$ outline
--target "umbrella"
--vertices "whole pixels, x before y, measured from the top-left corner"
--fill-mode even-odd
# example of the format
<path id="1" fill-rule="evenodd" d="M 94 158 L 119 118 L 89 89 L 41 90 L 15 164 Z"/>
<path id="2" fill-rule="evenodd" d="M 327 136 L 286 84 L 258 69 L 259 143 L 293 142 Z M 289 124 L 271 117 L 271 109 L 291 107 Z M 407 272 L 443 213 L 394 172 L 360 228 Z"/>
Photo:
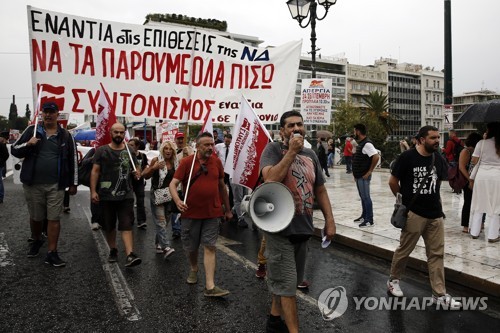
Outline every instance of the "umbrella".
<path id="1" fill-rule="evenodd" d="M 495 99 L 487 101 L 474 104 L 467 108 L 465 112 L 457 119 L 457 123 L 487 123 L 496 121 L 500 121 L 500 99 Z"/>
<path id="2" fill-rule="evenodd" d="M 96 133 L 95 129 L 92 129 L 88 130 L 84 130 L 79 132 L 74 136 L 74 140 L 79 141 L 83 141 L 88 140 L 90 141 L 95 140 Z"/>
<path id="3" fill-rule="evenodd" d="M 333 137 L 333 133 L 329 132 L 331 131 L 323 130 L 318 130 L 317 133 L 317 137 L 320 138 L 324 138 L 329 139 Z"/>

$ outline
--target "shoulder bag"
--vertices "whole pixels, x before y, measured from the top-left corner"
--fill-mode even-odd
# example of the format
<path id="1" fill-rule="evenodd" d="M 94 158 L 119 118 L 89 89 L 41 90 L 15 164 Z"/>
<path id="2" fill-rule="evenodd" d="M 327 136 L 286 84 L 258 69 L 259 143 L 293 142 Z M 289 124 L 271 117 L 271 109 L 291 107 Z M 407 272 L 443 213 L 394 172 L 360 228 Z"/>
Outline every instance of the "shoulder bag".
<path id="1" fill-rule="evenodd" d="M 468 181 L 468 180 L 464 174 L 459 170 L 459 162 L 455 163 L 453 163 L 449 165 L 448 170 L 448 182 L 454 193 L 459 194 L 461 193 L 463 188 L 467 185 Z M 470 151 L 468 151 L 466 147 L 465 149 L 469 154 L 469 160 L 470 162 L 471 155 Z"/>

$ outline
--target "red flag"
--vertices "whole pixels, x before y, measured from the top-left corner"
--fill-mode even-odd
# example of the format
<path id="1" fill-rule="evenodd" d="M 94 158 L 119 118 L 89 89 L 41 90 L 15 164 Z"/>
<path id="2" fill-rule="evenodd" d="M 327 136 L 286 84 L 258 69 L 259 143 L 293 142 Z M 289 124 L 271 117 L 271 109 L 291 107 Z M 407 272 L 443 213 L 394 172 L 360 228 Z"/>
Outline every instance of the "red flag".
<path id="1" fill-rule="evenodd" d="M 96 148 L 100 146 L 108 144 L 111 142 L 110 129 L 113 124 L 117 122 L 114 108 L 111 103 L 102 83 L 97 108 L 98 112 L 96 124 L 96 142 L 95 146 Z"/>
<path id="2" fill-rule="evenodd" d="M 271 139 L 267 130 L 249 104 L 244 96 L 242 96 L 240 111 L 232 135 L 233 139 L 230 146 L 228 156 L 234 157 L 226 161 L 224 171 L 232 177 L 232 182 L 253 189 L 257 182 L 259 175 L 259 167 L 260 157 L 266 145 Z"/>

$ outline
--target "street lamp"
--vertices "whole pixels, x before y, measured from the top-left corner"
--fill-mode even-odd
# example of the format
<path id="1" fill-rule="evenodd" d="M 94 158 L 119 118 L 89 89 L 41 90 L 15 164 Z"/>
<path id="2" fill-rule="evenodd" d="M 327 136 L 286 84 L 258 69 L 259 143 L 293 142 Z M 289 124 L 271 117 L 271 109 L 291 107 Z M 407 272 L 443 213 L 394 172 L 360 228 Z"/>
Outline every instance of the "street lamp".
<path id="1" fill-rule="evenodd" d="M 327 15 L 330 7 L 336 4 L 337 0 L 288 0 L 287 4 L 291 14 L 292 18 L 297 20 L 301 28 L 305 28 L 311 26 L 311 63 L 312 79 L 316 78 L 316 29 L 316 20 L 323 20 Z M 313 150 L 316 150 L 317 137 L 316 134 L 316 125 L 313 125 L 312 132 L 311 143 Z M 317 17 L 317 3 L 324 7 L 325 11 L 324 15 L 321 17 Z M 307 22 L 303 26 L 302 22 L 308 18 Z"/>
<path id="2" fill-rule="evenodd" d="M 312 78 L 316 78 L 316 70 L 315 66 L 316 58 L 316 30 L 315 32 L 316 24 L 316 20 L 323 20 L 327 15 L 330 7 L 336 4 L 337 0 L 289 0 L 287 2 L 292 18 L 298 20 L 300 28 L 307 28 L 310 23 L 311 29 L 311 38 L 310 36 L 311 44 L 311 55 L 312 59 L 311 64 L 312 74 Z M 325 8 L 325 14 L 321 17 L 317 17 L 317 5 L 318 3 Z M 310 18 L 307 21 L 303 26 L 302 22 L 308 17 Z"/>

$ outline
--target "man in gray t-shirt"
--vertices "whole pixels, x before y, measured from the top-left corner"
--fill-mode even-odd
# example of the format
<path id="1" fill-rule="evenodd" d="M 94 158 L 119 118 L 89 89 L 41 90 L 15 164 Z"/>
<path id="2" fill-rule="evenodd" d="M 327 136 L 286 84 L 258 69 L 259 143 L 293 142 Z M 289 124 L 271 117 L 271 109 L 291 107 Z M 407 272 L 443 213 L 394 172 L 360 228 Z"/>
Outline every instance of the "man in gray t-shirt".
<path id="1" fill-rule="evenodd" d="M 267 145 L 261 157 L 260 168 L 265 182 L 281 182 L 289 188 L 293 195 L 295 206 L 295 214 L 289 226 L 279 233 L 271 233 L 265 232 L 267 265 L 268 286 L 273 297 L 270 316 L 267 322 L 267 331 L 277 330 L 281 331 L 298 332 L 298 319 L 295 293 L 298 281 L 302 281 L 307 253 L 307 241 L 314 232 L 314 227 L 312 222 L 313 204 L 315 197 L 325 219 L 324 233 L 329 241 L 335 234 L 335 224 L 330 201 L 324 185 L 325 181 L 318 158 L 312 150 L 304 147 L 305 130 L 301 114 L 296 111 L 288 111 L 283 114 L 280 120 L 280 134 L 284 140 L 283 144 L 272 142 Z M 281 316 L 285 318 L 285 323 L 281 320 Z"/>

